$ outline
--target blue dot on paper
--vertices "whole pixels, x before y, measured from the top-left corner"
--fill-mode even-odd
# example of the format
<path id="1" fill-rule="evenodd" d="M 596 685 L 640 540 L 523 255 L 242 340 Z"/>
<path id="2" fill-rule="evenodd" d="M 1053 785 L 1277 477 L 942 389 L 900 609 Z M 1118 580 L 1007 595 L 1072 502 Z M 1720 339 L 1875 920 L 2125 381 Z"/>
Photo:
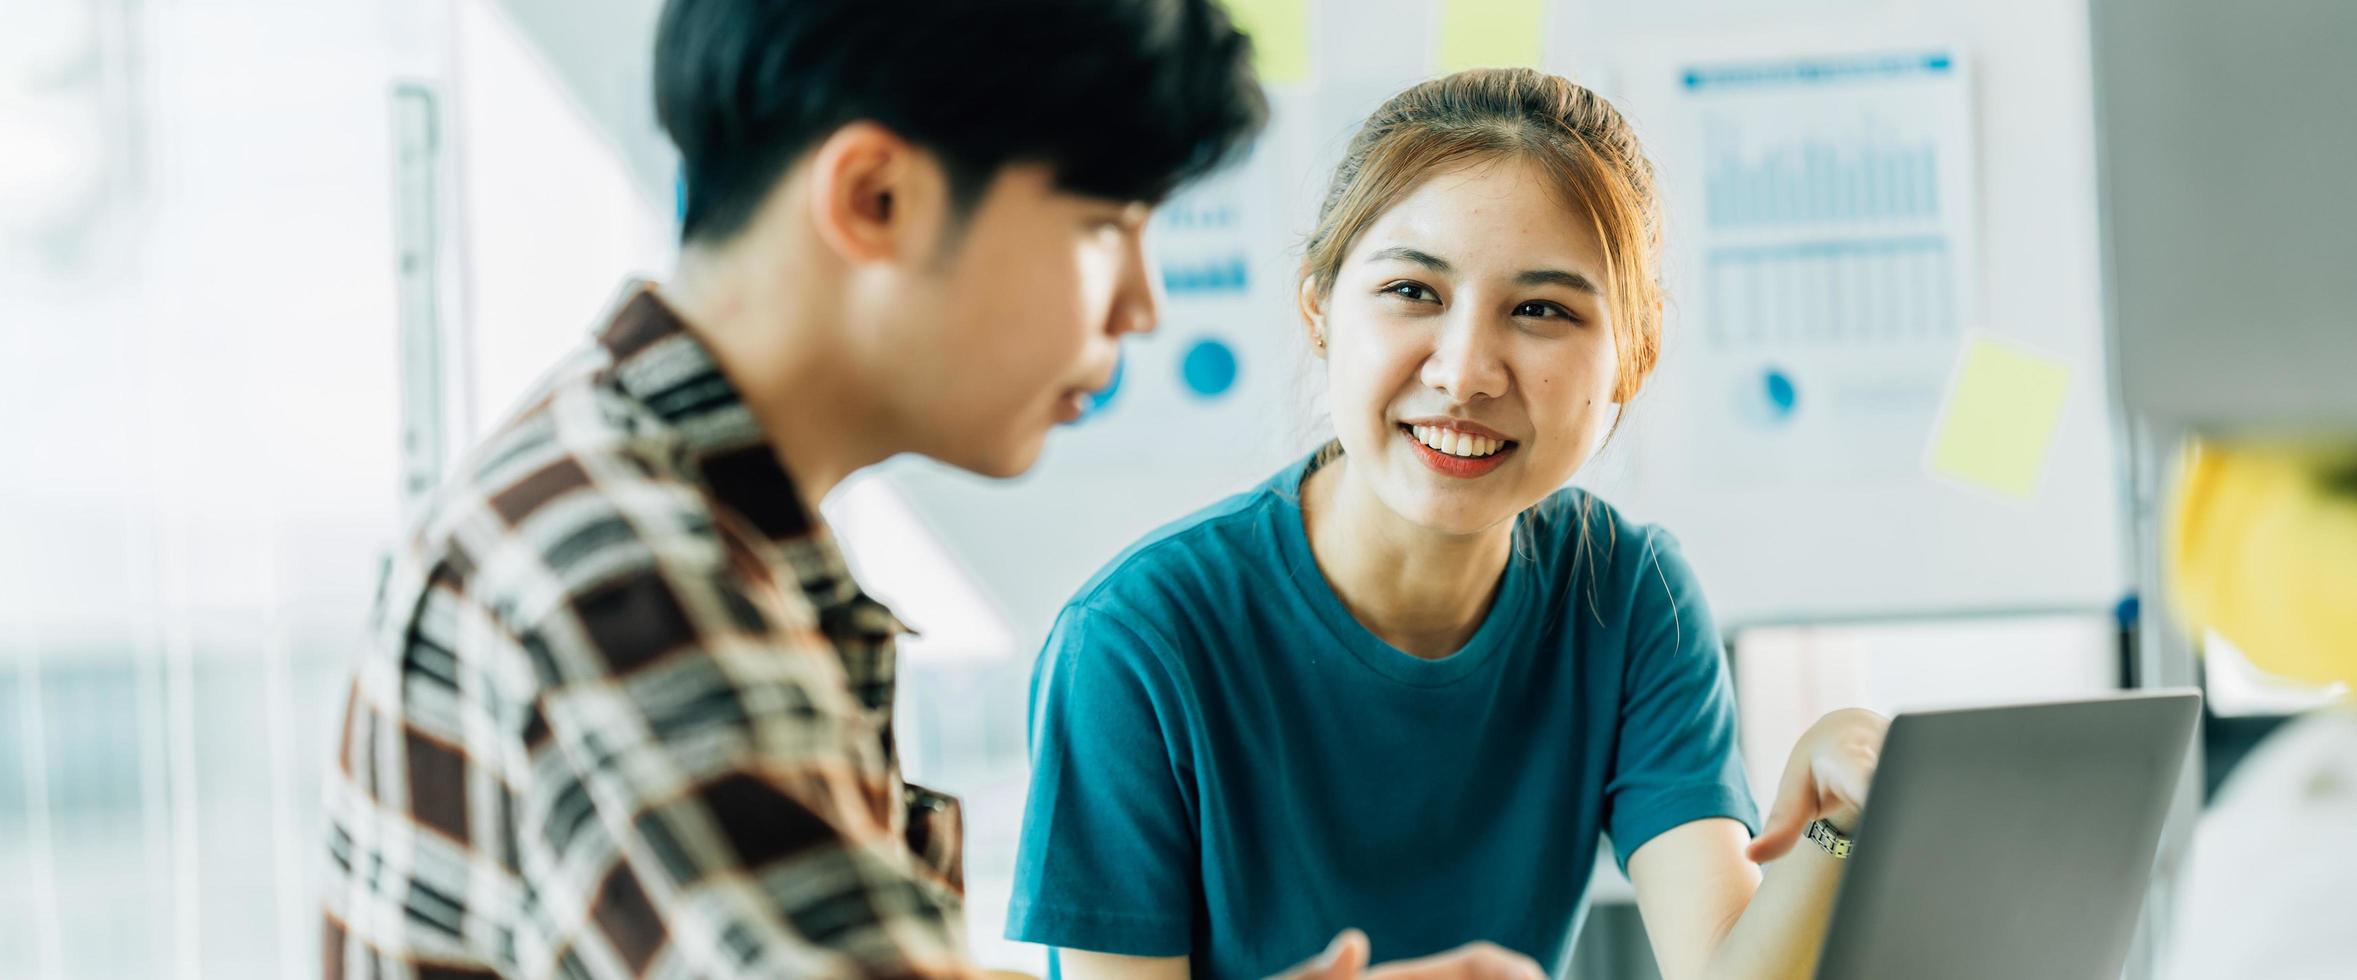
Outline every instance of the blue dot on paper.
<path id="1" fill-rule="evenodd" d="M 1220 341 L 1208 338 L 1196 342 L 1185 354 L 1181 366 L 1182 378 L 1190 390 L 1202 397 L 1217 397 L 1232 389 L 1238 374 L 1238 360 L 1232 349 Z"/>
<path id="2" fill-rule="evenodd" d="M 1089 395 L 1089 403 L 1078 421 L 1086 421 L 1103 413 L 1119 394 L 1126 364 L 1126 351 L 1123 356 L 1118 359 L 1110 381 L 1106 387 Z"/>
<path id="3" fill-rule="evenodd" d="M 1774 416 L 1784 418 L 1793 415 L 1797 408 L 1797 389 L 1792 379 L 1780 369 L 1769 369 L 1765 375 L 1765 396 Z"/>

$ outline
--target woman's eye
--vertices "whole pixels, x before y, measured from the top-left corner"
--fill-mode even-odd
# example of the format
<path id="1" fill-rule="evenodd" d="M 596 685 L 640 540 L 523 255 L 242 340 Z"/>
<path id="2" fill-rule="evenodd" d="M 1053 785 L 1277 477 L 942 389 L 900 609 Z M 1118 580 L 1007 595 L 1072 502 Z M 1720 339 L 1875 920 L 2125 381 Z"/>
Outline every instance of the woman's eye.
<path id="1" fill-rule="evenodd" d="M 1533 301 L 1523 303 L 1515 308 L 1513 315 L 1519 317 L 1530 317 L 1574 319 L 1568 312 L 1554 304 Z"/>
<path id="2" fill-rule="evenodd" d="M 1430 289 L 1420 284 L 1409 282 L 1400 282 L 1385 288 L 1384 293 L 1395 295 L 1412 300 L 1426 301 L 1438 299 Z"/>

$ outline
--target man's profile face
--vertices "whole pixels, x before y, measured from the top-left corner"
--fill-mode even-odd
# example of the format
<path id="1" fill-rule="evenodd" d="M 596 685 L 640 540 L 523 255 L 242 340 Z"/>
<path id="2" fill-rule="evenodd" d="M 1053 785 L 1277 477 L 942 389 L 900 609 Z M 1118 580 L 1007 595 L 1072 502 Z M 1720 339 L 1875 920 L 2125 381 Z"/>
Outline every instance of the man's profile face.
<path id="1" fill-rule="evenodd" d="M 1091 393 L 1111 383 L 1121 334 L 1151 330 L 1159 314 L 1159 297 L 1143 242 L 1150 206 L 1088 197 L 1059 189 L 1048 165 L 1020 162 L 1000 169 L 962 221 L 943 221 L 935 262 L 905 268 L 887 297 L 876 298 L 892 336 L 896 366 L 886 368 L 900 429 L 920 453 L 979 474 L 996 477 L 1018 476 L 1036 462 L 1049 428 L 1077 418 Z"/>

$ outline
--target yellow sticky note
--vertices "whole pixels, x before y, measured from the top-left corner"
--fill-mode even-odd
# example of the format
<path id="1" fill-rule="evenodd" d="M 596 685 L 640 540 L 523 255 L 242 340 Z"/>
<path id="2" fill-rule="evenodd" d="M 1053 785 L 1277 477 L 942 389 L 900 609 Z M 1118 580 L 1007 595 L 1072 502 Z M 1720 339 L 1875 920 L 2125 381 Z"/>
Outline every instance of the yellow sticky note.
<path id="1" fill-rule="evenodd" d="M 1543 0 L 1442 0 L 1440 68 L 1445 73 L 1476 67 L 1537 67 L 1541 56 Z"/>
<path id="2" fill-rule="evenodd" d="M 1263 83 L 1293 83 L 1307 81 L 1311 74 L 1309 0 L 1228 0 L 1228 10 L 1237 27 L 1251 39 L 1257 71 Z"/>
<path id="3" fill-rule="evenodd" d="M 1976 338 L 1968 343 L 1933 438 L 1928 465 L 1935 472 L 2021 499 L 2031 498 L 2040 482 L 2069 384 L 2069 368 L 2058 360 L 1992 339 Z"/>

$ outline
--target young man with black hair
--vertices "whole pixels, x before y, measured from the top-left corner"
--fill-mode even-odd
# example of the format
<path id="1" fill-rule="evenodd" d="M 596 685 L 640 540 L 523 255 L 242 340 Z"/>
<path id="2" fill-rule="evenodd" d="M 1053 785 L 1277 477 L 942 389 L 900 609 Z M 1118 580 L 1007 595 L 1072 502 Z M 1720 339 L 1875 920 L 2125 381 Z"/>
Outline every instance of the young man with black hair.
<path id="1" fill-rule="evenodd" d="M 656 109 L 681 154 L 686 194 L 682 260 L 670 284 L 634 287 L 599 334 L 557 369 L 424 508 L 388 571 L 371 645 L 358 664 L 328 791 L 331 856 L 323 967 L 328 978 L 933 976 L 975 973 L 962 950 L 956 804 L 901 781 L 891 736 L 894 618 L 854 584 L 816 513 L 819 500 L 858 468 L 915 452 L 982 474 L 1012 477 L 1033 464 L 1046 433 L 1110 380 L 1121 335 L 1152 329 L 1158 308 L 1142 238 L 1152 205 L 1248 143 L 1266 115 L 1245 42 L 1212 0 L 671 0 L 661 18 L 655 54 Z M 1346 935 L 1325 964 L 1336 975 L 1364 966 L 1364 939 Z M 1450 962 L 1459 971 L 1503 962 L 1482 951 Z"/>

